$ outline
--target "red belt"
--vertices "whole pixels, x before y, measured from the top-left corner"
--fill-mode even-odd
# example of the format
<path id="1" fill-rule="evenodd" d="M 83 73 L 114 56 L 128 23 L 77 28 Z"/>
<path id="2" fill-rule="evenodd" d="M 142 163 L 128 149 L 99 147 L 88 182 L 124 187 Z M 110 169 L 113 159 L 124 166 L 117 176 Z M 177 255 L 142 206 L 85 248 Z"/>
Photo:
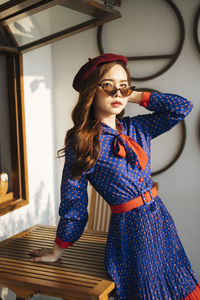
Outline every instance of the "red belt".
<path id="1" fill-rule="evenodd" d="M 158 192 L 155 186 L 151 189 L 148 189 L 144 190 L 140 196 L 120 205 L 116 205 L 110 206 L 111 208 L 112 213 L 122 213 L 131 210 L 140 206 L 144 204 L 147 205 L 151 203 L 158 194 Z"/>

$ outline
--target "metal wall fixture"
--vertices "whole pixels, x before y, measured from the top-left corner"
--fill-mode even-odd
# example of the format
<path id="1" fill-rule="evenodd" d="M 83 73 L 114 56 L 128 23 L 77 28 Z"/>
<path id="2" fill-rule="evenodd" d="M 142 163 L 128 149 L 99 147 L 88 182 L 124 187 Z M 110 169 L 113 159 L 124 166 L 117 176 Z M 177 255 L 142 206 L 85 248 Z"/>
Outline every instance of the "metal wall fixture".
<path id="1" fill-rule="evenodd" d="M 158 175 L 164 172 L 174 165 L 177 161 L 181 155 L 184 149 L 186 141 L 186 125 L 185 120 L 183 120 L 180 122 L 181 128 L 181 142 L 179 146 L 177 151 L 171 161 L 168 163 L 163 167 L 162 168 L 155 171 L 151 173 L 151 177 L 152 176 Z M 137 88 L 136 91 L 144 91 L 155 92 L 159 92 L 158 90 L 147 88 Z"/>
<path id="2" fill-rule="evenodd" d="M 105 6 L 108 8 L 112 9 L 115 7 L 113 6 L 117 6 L 120 7 L 121 5 L 121 0 L 100 0 L 103 1 Z"/>
<path id="3" fill-rule="evenodd" d="M 185 37 L 185 29 L 183 19 L 181 14 L 179 10 L 175 4 L 170 0 L 162 0 L 168 3 L 174 12 L 177 18 L 179 25 L 179 39 L 177 48 L 174 53 L 170 54 L 162 55 L 157 55 L 137 56 L 129 56 L 127 57 L 129 61 L 150 60 L 170 59 L 170 61 L 159 71 L 158 71 L 151 75 L 142 77 L 131 77 L 133 81 L 143 81 L 152 79 L 159 76 L 160 75 L 167 71 L 175 62 L 180 54 L 180 53 L 182 49 Z M 103 30 L 103 25 L 98 26 L 97 37 L 97 41 L 98 47 L 100 54 L 103 54 L 104 52 L 103 44 L 102 40 Z"/>
<path id="4" fill-rule="evenodd" d="M 200 29 L 198 32 L 198 26 L 200 26 L 200 5 L 195 16 L 194 22 L 193 33 L 195 44 L 200 54 Z"/>

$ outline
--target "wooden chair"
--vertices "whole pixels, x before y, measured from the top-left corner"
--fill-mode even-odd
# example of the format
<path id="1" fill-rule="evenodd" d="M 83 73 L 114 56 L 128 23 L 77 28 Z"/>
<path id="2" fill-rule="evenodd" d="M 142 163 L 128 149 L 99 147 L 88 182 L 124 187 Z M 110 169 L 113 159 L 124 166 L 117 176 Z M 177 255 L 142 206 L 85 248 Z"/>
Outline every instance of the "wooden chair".
<path id="1" fill-rule="evenodd" d="M 90 194 L 89 203 L 89 217 L 88 222 L 86 228 L 88 230 L 102 232 L 107 233 L 109 229 L 110 220 L 111 212 L 110 206 L 107 203 L 89 183 Z M 155 187 L 156 185 L 157 191 L 159 188 L 159 184 L 158 182 L 154 182 Z"/>
<path id="2" fill-rule="evenodd" d="M 111 211 L 110 207 L 104 199 L 98 194 L 94 188 L 90 185 L 90 189 L 89 206 L 89 217 L 88 222 L 86 228 L 88 230 L 102 232 L 107 233 L 109 229 Z"/>

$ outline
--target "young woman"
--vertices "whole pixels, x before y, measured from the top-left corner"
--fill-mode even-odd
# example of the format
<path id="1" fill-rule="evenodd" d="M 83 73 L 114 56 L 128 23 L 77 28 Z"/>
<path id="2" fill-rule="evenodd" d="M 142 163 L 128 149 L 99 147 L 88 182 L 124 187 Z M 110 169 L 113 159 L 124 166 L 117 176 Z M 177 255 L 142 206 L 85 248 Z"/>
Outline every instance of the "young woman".
<path id="1" fill-rule="evenodd" d="M 178 236 L 173 220 L 159 196 L 151 178 L 151 165 L 150 150 L 151 140 L 170 129 L 189 114 L 192 109 L 192 103 L 180 96 L 171 94 L 155 92 L 137 92 L 130 86 L 131 82 L 130 75 L 126 67 L 127 61 L 126 57 L 113 54 L 104 54 L 89 60 L 79 71 L 74 79 L 73 86 L 79 93 L 79 98 L 72 114 L 74 125 L 66 134 L 64 151 L 65 161 L 62 177 L 61 190 L 60 219 L 57 230 L 54 249 L 50 250 L 43 249 L 31 252 L 35 256 L 32 261 L 56 261 L 62 256 L 64 249 L 70 246 L 78 240 L 83 232 L 88 219 L 87 206 L 88 202 L 87 191 L 88 180 L 99 193 L 110 205 L 112 212 L 105 256 L 105 269 L 116 283 L 116 294 L 115 299 L 122 300 L 144 299 L 145 300 L 182 299 L 191 300 L 200 299 L 200 287 Z M 123 117 L 124 109 L 128 102 L 136 103 L 146 108 L 153 113 L 131 117 Z"/>

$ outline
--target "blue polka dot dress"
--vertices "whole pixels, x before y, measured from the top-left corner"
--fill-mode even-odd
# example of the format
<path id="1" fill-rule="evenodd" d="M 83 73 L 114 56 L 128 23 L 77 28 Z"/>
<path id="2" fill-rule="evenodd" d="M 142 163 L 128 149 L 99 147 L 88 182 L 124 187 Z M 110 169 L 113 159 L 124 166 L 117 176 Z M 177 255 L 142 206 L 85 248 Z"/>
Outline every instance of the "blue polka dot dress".
<path id="1" fill-rule="evenodd" d="M 69 145 L 66 151 L 66 158 L 63 170 L 61 186 L 61 202 L 59 211 L 60 219 L 57 230 L 56 243 L 62 247 L 67 248 L 79 239 L 87 223 L 88 217 L 87 208 L 88 204 L 87 185 L 89 181 L 110 206 L 121 205 L 141 195 L 144 191 L 153 187 L 151 175 L 151 139 L 167 131 L 188 115 L 192 109 L 192 103 L 181 96 L 164 93 L 144 93 L 141 105 L 154 112 L 133 117 L 126 117 L 117 121 L 120 127 L 120 132 L 101 122 L 101 132 L 100 136 L 101 152 L 95 165 L 90 170 L 83 172 L 80 178 L 76 180 L 71 176 L 70 169 L 74 154 Z M 105 268 L 116 285 L 115 300 L 195 300 L 200 299 L 200 287 L 179 238 L 173 219 L 159 196 L 157 196 L 147 205 L 143 205 L 122 213 L 112 213 L 111 218 L 105 254 Z M 120 137 L 120 133 L 133 139 L 144 151 L 147 156 L 146 168 L 142 168 L 136 152 Z M 119 144 L 125 149 L 126 157 L 120 157 L 116 151 Z"/>

